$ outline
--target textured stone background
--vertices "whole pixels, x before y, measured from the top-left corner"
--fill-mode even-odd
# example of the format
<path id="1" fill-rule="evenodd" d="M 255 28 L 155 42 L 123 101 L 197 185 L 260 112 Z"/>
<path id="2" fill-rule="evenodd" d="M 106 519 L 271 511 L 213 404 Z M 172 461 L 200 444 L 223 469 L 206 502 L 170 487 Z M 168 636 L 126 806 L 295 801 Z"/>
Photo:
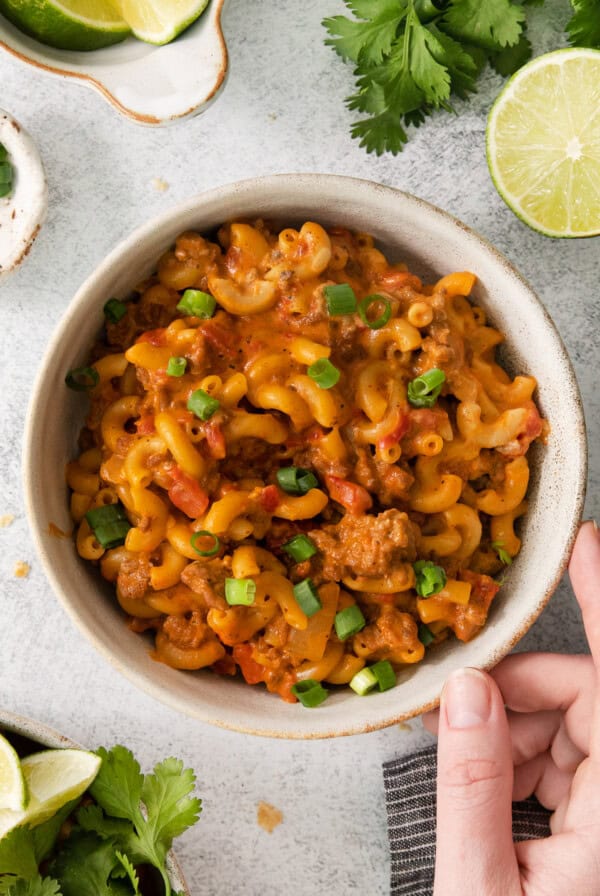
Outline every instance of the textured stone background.
<path id="1" fill-rule="evenodd" d="M 479 93 L 466 104 L 457 103 L 458 117 L 440 113 L 419 130 L 400 157 L 369 158 L 349 136 L 350 116 L 342 102 L 351 89 L 351 71 L 323 44 L 322 15 L 342 12 L 341 0 L 265 3 L 230 2 L 223 21 L 232 61 L 229 81 L 220 99 L 201 117 L 164 131 L 141 128 L 118 116 L 98 95 L 80 86 L 39 74 L 5 55 L 0 56 L 0 104 L 23 122 L 39 145 L 50 181 L 50 209 L 46 224 L 24 268 L 0 285 L 0 514 L 15 514 L 13 526 L 0 530 L 0 705 L 40 719 L 88 745 L 127 742 L 147 765 L 172 752 L 196 768 L 205 805 L 200 826 L 183 838 L 179 852 L 194 895 L 229 892 L 265 896 L 385 894 L 390 884 L 381 761 L 430 741 L 419 724 L 331 742 L 291 743 L 248 738 L 207 727 L 168 710 L 140 692 L 109 667 L 79 635 L 54 598 L 34 554 L 23 509 L 20 466 L 22 432 L 31 385 L 48 338 L 77 287 L 111 247 L 136 226 L 182 198 L 219 184 L 259 174 L 296 171 L 324 171 L 360 176 L 408 190 L 448 210 L 487 237 L 522 270 L 552 314 L 575 364 L 586 408 L 592 456 L 587 515 L 598 514 L 600 393 L 597 384 L 600 307 L 598 279 L 600 240 L 554 242 L 532 232 L 511 214 L 493 189 L 484 157 L 485 115 L 502 82 L 494 73 L 484 75 Z M 523 647 L 579 651 L 585 648 L 580 618 L 566 582 L 523 642 Z M 537 53 L 557 47 L 567 14 L 567 0 L 548 0 L 546 11 L 533 10 L 530 31 Z M 285 820 L 270 836 L 256 825 L 256 805 L 263 799 L 283 810 Z M 17 580 L 12 573 L 18 559 L 31 563 L 30 577 Z M 158 176 L 169 183 L 169 191 L 158 193 L 150 181 Z"/>

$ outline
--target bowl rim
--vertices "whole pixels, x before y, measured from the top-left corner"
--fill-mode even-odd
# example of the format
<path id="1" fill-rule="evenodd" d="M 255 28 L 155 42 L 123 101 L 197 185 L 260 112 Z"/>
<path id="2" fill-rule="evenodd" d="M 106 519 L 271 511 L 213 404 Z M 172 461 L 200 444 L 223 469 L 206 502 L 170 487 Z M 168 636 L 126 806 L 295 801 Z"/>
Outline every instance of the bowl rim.
<path id="1" fill-rule="evenodd" d="M 53 749 L 87 749 L 86 747 L 48 725 L 32 718 L 11 712 L 0 707 L 0 734 L 3 730 L 23 736 L 44 746 Z M 172 884 L 179 889 L 183 888 L 184 896 L 191 896 L 181 868 L 174 853 L 171 849 L 167 857 L 167 869 Z"/>
<path id="2" fill-rule="evenodd" d="M 144 691 L 160 701 L 190 716 L 219 727 L 243 733 L 283 739 L 317 739 L 366 733 L 388 727 L 419 715 L 440 705 L 438 696 L 406 711 L 386 711 L 374 723 L 349 721 L 342 726 L 306 731 L 269 726 L 268 722 L 257 726 L 215 717 L 207 710 L 187 703 L 183 696 L 170 692 L 115 654 L 83 619 L 64 593 L 59 577 L 47 556 L 35 510 L 33 480 L 28 474 L 34 449 L 36 406 L 40 400 L 48 361 L 62 342 L 72 314 L 80 305 L 84 308 L 86 295 L 96 282 L 108 274 L 116 261 L 153 234 L 157 227 L 166 227 L 186 211 L 202 208 L 202 204 L 231 197 L 250 189 L 260 193 L 292 181 L 300 188 L 314 186 L 324 178 L 332 185 L 375 190 L 404 202 L 441 223 L 458 229 L 493 257 L 494 262 L 514 277 L 527 292 L 553 335 L 561 354 L 560 361 L 568 380 L 565 384 L 572 396 L 576 430 L 573 442 L 576 449 L 577 468 L 580 472 L 573 501 L 574 509 L 560 558 L 554 560 L 555 574 L 518 630 L 488 651 L 488 657 L 478 667 L 489 670 L 508 654 L 534 623 L 546 606 L 565 572 L 581 520 L 586 490 L 588 459 L 585 421 L 581 396 L 574 370 L 563 340 L 549 313 L 528 282 L 510 261 L 486 239 L 454 216 L 434 205 L 407 192 L 365 179 L 326 173 L 289 173 L 250 178 L 222 185 L 181 201 L 139 226 L 115 246 L 86 279 L 69 304 L 48 345 L 33 387 L 25 427 L 22 469 L 26 508 L 36 547 L 54 591 L 68 615 L 108 662 Z"/>
<path id="3" fill-rule="evenodd" d="M 225 83 L 229 68 L 228 50 L 222 27 L 222 16 L 226 0 L 211 0 L 211 8 L 205 11 L 214 16 L 215 36 L 219 43 L 221 58 L 220 69 L 210 92 L 186 110 L 177 114 L 164 117 L 138 112 L 119 101 L 110 89 L 98 78 L 86 73 L 63 68 L 59 65 L 53 65 L 31 57 L 14 47 L 4 39 L 0 30 L 0 48 L 5 50 L 24 64 L 33 66 L 50 74 L 68 79 L 72 78 L 99 92 L 117 111 L 136 123 L 144 125 L 163 125 L 183 120 L 207 109 L 217 97 Z M 0 25 L 4 19 L 0 13 Z"/>

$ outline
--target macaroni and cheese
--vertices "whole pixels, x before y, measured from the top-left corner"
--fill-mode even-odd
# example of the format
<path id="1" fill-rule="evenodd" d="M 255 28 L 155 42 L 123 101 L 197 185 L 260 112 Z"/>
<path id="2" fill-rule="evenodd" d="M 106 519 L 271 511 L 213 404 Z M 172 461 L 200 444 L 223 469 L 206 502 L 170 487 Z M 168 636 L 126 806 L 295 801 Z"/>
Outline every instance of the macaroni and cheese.
<path id="1" fill-rule="evenodd" d="M 116 597 L 135 632 L 153 632 L 155 658 L 175 668 L 243 676 L 249 684 L 262 683 L 286 700 L 317 706 L 331 685 L 351 684 L 358 693 L 393 685 L 399 667 L 421 661 L 427 649 L 452 635 L 465 642 L 481 630 L 499 586 L 498 575 L 521 549 L 515 523 L 527 511 L 528 449 L 547 430 L 533 400 L 536 379 L 521 375 L 511 379 L 494 357 L 503 335 L 487 323 L 484 309 L 468 301 L 476 278 L 468 272 L 451 273 L 428 286 L 401 264 L 391 264 L 368 235 L 310 222 L 276 232 L 261 221 L 223 225 L 216 241 L 192 232 L 183 233 L 131 299 L 107 301 L 105 338 L 95 347 L 89 367 L 69 372 L 68 384 L 89 391 L 91 405 L 78 456 L 67 468 L 78 552 L 115 585 Z"/>

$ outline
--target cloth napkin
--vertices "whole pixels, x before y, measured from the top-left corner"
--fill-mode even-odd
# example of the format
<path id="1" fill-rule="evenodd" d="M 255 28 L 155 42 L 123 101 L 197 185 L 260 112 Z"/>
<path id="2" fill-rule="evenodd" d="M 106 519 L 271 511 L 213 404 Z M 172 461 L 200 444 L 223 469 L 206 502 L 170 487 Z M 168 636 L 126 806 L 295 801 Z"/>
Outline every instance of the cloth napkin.
<path id="1" fill-rule="evenodd" d="M 384 763 L 383 768 L 391 859 L 391 879 L 390 896 L 431 896 L 433 888 L 435 849 L 436 776 L 437 771 L 436 746 Z M 534 797 L 524 801 L 513 803 L 513 837 L 515 841 L 543 838 L 550 835 L 549 821 L 550 813 Z"/>

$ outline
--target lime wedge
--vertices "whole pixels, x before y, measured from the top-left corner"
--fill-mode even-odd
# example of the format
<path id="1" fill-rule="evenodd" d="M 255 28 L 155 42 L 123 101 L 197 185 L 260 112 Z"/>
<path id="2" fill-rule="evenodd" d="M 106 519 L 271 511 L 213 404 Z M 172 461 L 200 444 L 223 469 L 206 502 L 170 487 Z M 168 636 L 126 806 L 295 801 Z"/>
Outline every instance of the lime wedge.
<path id="1" fill-rule="evenodd" d="M 146 42 L 159 45 L 169 43 L 197 19 L 202 13 L 208 4 L 208 0 L 115 0 L 118 4 L 122 15 L 129 25 L 137 38 Z"/>
<path id="2" fill-rule="evenodd" d="M 26 0 L 0 0 L 0 12 L 21 30 L 45 44 L 66 50 L 93 50 L 116 43 L 124 39 L 130 32 L 128 25 L 120 16 L 115 5 L 109 0 Z"/>
<path id="3" fill-rule="evenodd" d="M 22 760 L 21 765 L 30 797 L 21 821 L 35 826 L 49 819 L 68 802 L 81 796 L 95 778 L 101 765 L 101 759 L 94 753 L 73 749 L 58 749 L 45 751 L 28 756 Z"/>
<path id="4" fill-rule="evenodd" d="M 10 743 L 0 734 L 0 810 L 9 810 L 13 812 L 19 812 L 25 808 L 27 801 L 27 790 L 23 773 L 18 755 Z"/>
<path id="5" fill-rule="evenodd" d="M 552 237 L 587 237 L 600 234 L 600 50 L 573 48 L 553 52 L 537 58 L 518 71 L 507 84 L 491 109 L 487 127 L 487 158 L 491 175 L 498 192 L 513 212 L 532 228 Z"/>

